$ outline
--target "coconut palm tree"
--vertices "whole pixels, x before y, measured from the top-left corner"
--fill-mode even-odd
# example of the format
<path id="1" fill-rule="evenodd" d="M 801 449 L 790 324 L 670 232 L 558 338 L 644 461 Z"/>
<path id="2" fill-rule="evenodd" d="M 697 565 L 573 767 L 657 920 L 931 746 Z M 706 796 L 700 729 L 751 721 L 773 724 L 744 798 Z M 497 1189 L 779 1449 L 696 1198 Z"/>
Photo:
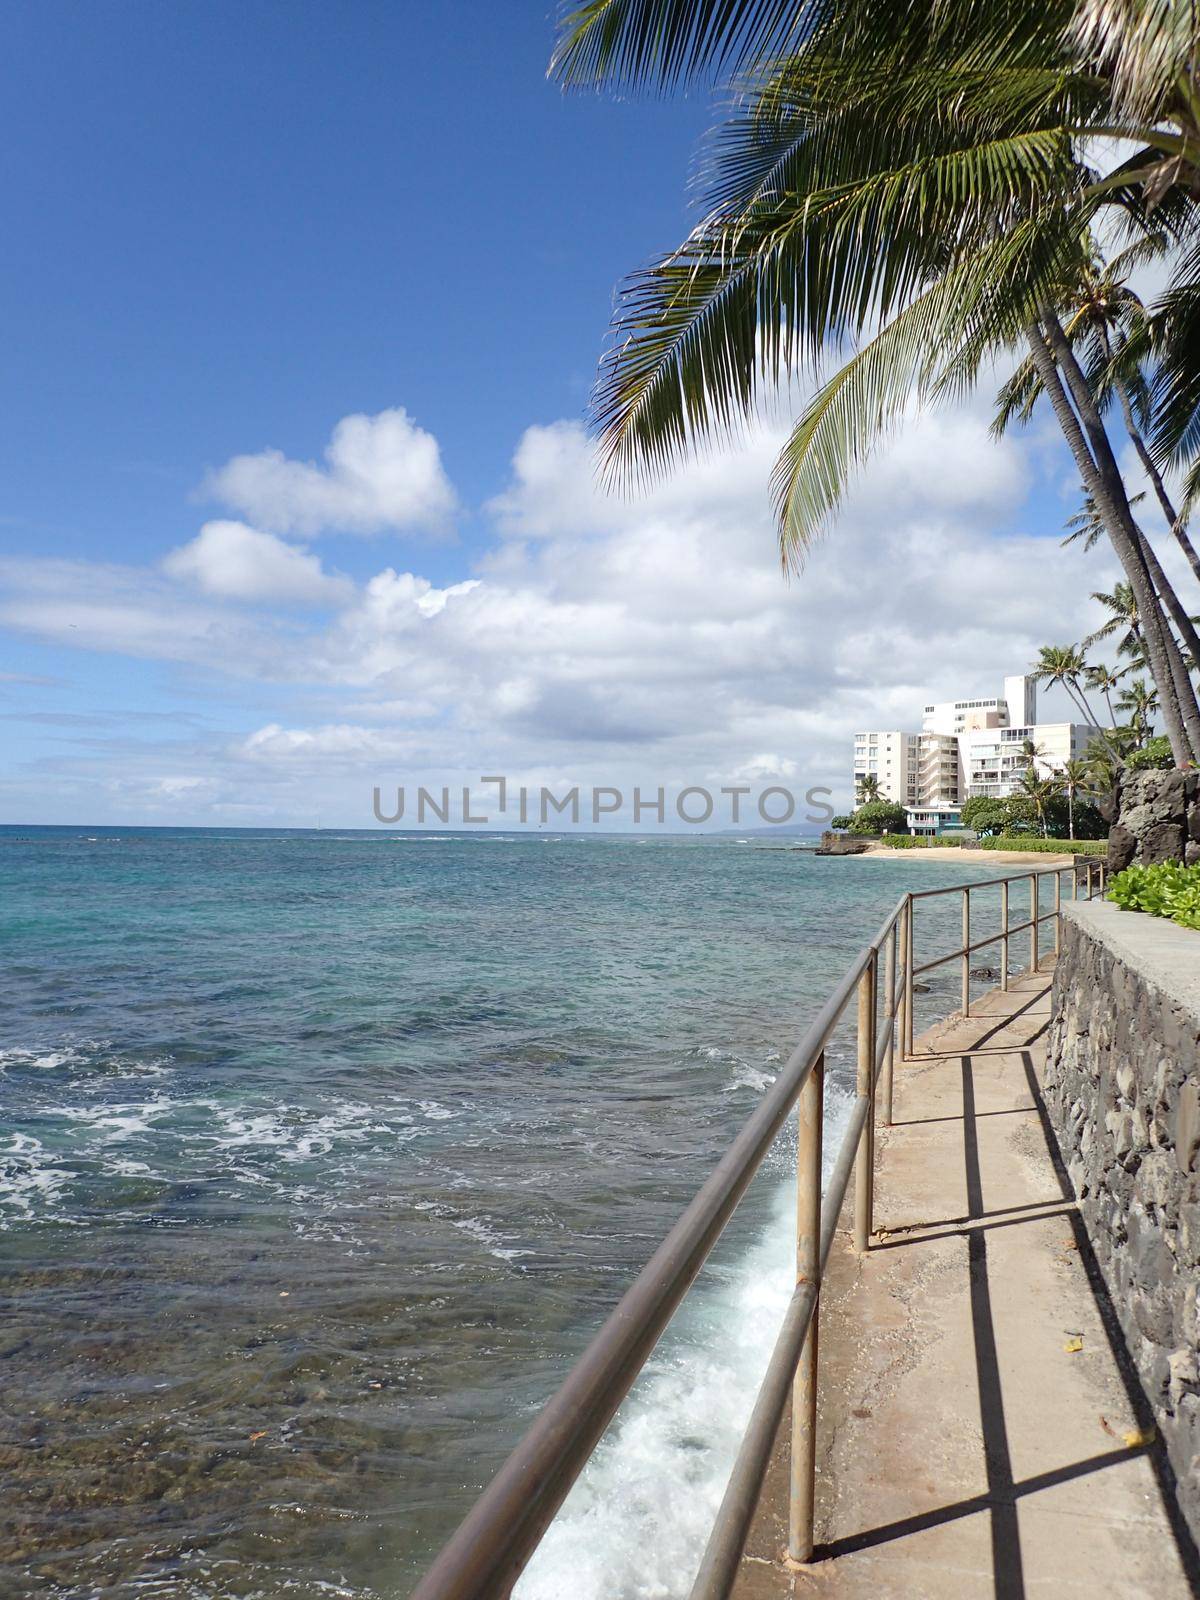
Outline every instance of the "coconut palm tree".
<path id="1" fill-rule="evenodd" d="M 1068 316 L 1064 316 L 1063 332 L 1080 355 L 1091 390 L 1102 408 L 1116 399 L 1129 437 L 1169 527 L 1196 578 L 1200 580 L 1200 557 L 1187 534 L 1186 521 L 1172 501 L 1163 476 L 1146 443 L 1143 430 L 1151 414 L 1150 390 L 1143 369 L 1151 341 L 1145 305 L 1130 284 L 1131 273 L 1164 253 L 1169 243 L 1167 233 L 1149 233 L 1107 261 L 1092 240 L 1087 241 L 1077 267 Z M 1042 390 L 1031 359 L 1023 362 L 1000 392 L 994 432 L 1002 433 L 1012 420 L 1027 421 Z M 1148 541 L 1144 553 L 1159 593 L 1195 655 L 1199 653 L 1178 613 L 1182 609 Z M 1098 528 L 1094 501 L 1090 507 L 1092 525 Z M 1129 501 L 1131 507 L 1145 496 L 1140 494 Z"/>
<path id="2" fill-rule="evenodd" d="M 1090 726 L 1098 730 L 1100 726 L 1088 702 L 1081 686 L 1087 667 L 1084 651 L 1077 645 L 1043 646 L 1031 672 L 1036 683 L 1057 683 L 1063 688 Z"/>
<path id="3" fill-rule="evenodd" d="M 1016 792 L 1030 800 L 1034 805 L 1042 835 L 1048 837 L 1048 829 L 1046 817 L 1047 807 L 1050 801 L 1063 791 L 1060 780 L 1054 775 L 1040 776 L 1034 767 L 1030 766 L 1022 772 L 1016 782 Z"/>
<path id="4" fill-rule="evenodd" d="M 1088 762 L 1075 758 L 1065 761 L 1056 774 L 1062 790 L 1066 795 L 1068 807 L 1068 836 L 1072 841 L 1075 837 L 1075 794 L 1091 792 L 1091 782 L 1092 774 Z"/>
<path id="5" fill-rule="evenodd" d="M 1118 700 L 1118 709 L 1128 714 L 1139 745 L 1143 745 L 1149 737 L 1154 713 L 1159 706 L 1156 691 L 1142 679 L 1134 679 L 1122 692 Z"/>
<path id="6" fill-rule="evenodd" d="M 1131 587 L 1118 581 L 1111 592 L 1093 592 L 1091 597 L 1105 607 L 1110 614 L 1103 624 L 1083 641 L 1085 650 L 1101 640 L 1116 638 L 1117 654 L 1129 658 L 1134 667 L 1145 662 L 1144 640 L 1138 603 Z M 1123 676 L 1133 668 L 1127 665 L 1117 677 Z"/>
<path id="7" fill-rule="evenodd" d="M 1045 747 L 1036 743 L 1033 739 L 1027 737 L 1021 741 L 1020 751 L 1021 771 L 1036 771 L 1038 761 L 1045 759 L 1047 753 Z"/>
<path id="8" fill-rule="evenodd" d="M 1111 697 L 1112 691 L 1118 686 L 1119 678 L 1104 662 L 1088 666 L 1085 670 L 1084 679 L 1088 687 L 1102 693 L 1109 714 L 1112 727 L 1116 726 L 1117 720 Z"/>
<path id="9" fill-rule="evenodd" d="M 1135 731 L 1126 723 L 1103 731 L 1100 736 L 1091 740 L 1084 756 L 1092 792 L 1099 794 L 1110 794 L 1114 788 L 1127 756 L 1139 746 Z"/>
<path id="10" fill-rule="evenodd" d="M 798 565 L 874 446 L 914 403 L 960 394 L 992 359 L 1023 344 L 1137 600 L 1149 659 L 1176 759 L 1200 755 L 1200 706 L 1177 643 L 1166 624 L 1100 408 L 1060 319 L 1073 266 L 1105 210 L 1120 208 L 1134 232 L 1168 231 L 1186 243 L 1200 231 L 1193 190 L 1200 173 L 1190 49 L 1167 27 L 1121 34 L 1138 67 L 1111 58 L 1104 30 L 1070 27 L 1076 11 L 1070 0 L 946 1 L 933 8 L 867 0 L 854 7 L 781 0 L 589 0 L 568 18 L 552 68 L 568 83 L 670 86 L 702 76 L 740 75 L 743 88 L 704 168 L 707 212 L 679 249 L 633 280 L 621 301 L 594 408 L 610 466 L 636 475 L 653 470 L 754 410 L 761 389 L 836 352 L 844 361 L 800 416 L 774 474 L 784 560 Z M 1191 452 L 1184 378 L 1200 369 L 1199 342 L 1176 335 L 1191 314 L 1200 323 L 1200 261 L 1185 247 L 1173 260 L 1168 293 L 1154 311 L 1157 364 L 1177 375 L 1170 426 L 1150 439 L 1155 452 Z M 1127 140 L 1108 167 L 1096 167 L 1097 135 Z"/>
<path id="11" fill-rule="evenodd" d="M 1153 486 L 1169 528 L 1196 575 L 1200 579 L 1200 560 L 1143 437 L 1142 423 L 1149 413 L 1149 390 L 1141 366 L 1148 340 L 1144 304 L 1128 283 L 1129 272 L 1164 252 L 1166 234 L 1148 234 L 1107 262 L 1091 240 L 1085 241 L 1076 269 L 1062 331 L 1079 359 L 1086 383 L 1101 411 L 1117 399 L 1128 435 Z M 1184 642 L 1192 667 L 1200 667 L 1200 635 L 1141 526 L 1136 526 L 1140 553 L 1152 586 Z M 1043 391 L 1032 357 L 1023 361 L 1001 391 L 993 431 L 1001 435 L 1014 420 L 1027 421 Z M 1103 526 L 1095 500 L 1085 494 L 1085 516 L 1078 520 L 1089 535 Z M 1140 495 L 1129 500 L 1131 510 Z"/>
<path id="12" fill-rule="evenodd" d="M 882 792 L 878 776 L 872 772 L 856 777 L 857 803 L 861 805 L 874 802 L 883 798 Z"/>
<path id="13" fill-rule="evenodd" d="M 1081 508 L 1068 519 L 1064 525 L 1069 530 L 1061 542 L 1065 546 L 1082 539 L 1085 550 L 1091 551 L 1098 541 L 1106 537 L 1104 527 L 1092 497 L 1084 490 Z M 1145 490 L 1129 497 L 1129 502 L 1131 509 L 1146 499 Z"/>

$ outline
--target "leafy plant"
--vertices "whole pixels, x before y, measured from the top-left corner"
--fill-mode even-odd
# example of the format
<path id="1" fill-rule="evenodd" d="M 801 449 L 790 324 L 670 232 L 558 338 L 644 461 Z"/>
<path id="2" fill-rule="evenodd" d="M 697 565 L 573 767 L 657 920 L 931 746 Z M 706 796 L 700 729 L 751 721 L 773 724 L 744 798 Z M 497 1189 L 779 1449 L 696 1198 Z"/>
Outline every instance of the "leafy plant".
<path id="1" fill-rule="evenodd" d="M 849 824 L 849 831 L 854 834 L 876 835 L 884 832 L 906 834 L 908 830 L 906 807 L 887 801 L 875 801 L 859 807 Z"/>
<path id="2" fill-rule="evenodd" d="M 1131 753 L 1126 757 L 1125 764 L 1127 770 L 1169 769 L 1175 765 L 1168 738 L 1160 735 L 1150 739 L 1144 747 Z"/>
<path id="3" fill-rule="evenodd" d="M 1108 897 L 1124 910 L 1138 911 L 1148 915 L 1168 919 L 1182 926 L 1200 931 L 1200 864 L 1185 866 L 1178 863 L 1160 863 L 1147 866 L 1132 866 L 1115 875 L 1109 884 Z"/>
<path id="4" fill-rule="evenodd" d="M 963 826 L 972 829 L 982 836 L 1003 832 L 1010 819 L 1010 808 L 1005 800 L 984 796 L 971 796 L 962 805 L 961 818 Z"/>
<path id="5" fill-rule="evenodd" d="M 1037 853 L 1081 854 L 1086 855 L 1105 855 L 1108 842 L 1100 840 L 1087 840 L 1046 837 L 1032 834 L 1003 834 L 980 839 L 977 847 L 981 849 Z"/>

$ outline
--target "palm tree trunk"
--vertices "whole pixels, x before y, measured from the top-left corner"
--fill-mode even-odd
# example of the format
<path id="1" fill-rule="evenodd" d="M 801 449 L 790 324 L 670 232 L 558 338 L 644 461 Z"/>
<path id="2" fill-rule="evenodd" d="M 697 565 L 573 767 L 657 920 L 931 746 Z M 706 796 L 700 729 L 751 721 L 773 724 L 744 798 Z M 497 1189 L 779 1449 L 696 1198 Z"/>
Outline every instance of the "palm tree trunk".
<path id="1" fill-rule="evenodd" d="M 1071 393 L 1079 419 L 1087 432 L 1091 456 L 1107 492 L 1107 500 L 1125 534 L 1130 537 L 1139 574 L 1148 587 L 1152 606 L 1151 613 L 1143 620 L 1148 646 L 1153 632 L 1158 637 L 1153 641 L 1168 671 L 1178 705 L 1179 716 L 1190 751 L 1190 760 L 1200 756 L 1200 707 L 1188 669 L 1156 595 L 1151 565 L 1161 574 L 1161 567 L 1133 518 L 1122 478 L 1095 398 L 1053 309 L 1046 309 L 1043 320 L 1050 343 Z M 1162 580 L 1175 605 L 1179 604 L 1164 574 Z M 1169 714 L 1163 701 L 1164 718 Z"/>
<path id="2" fill-rule="evenodd" d="M 1196 669 L 1200 669 L 1200 637 L 1194 624 L 1179 600 L 1152 547 L 1145 535 L 1141 534 L 1140 543 L 1149 574 L 1160 597 L 1168 609 L 1186 644 Z"/>
<path id="3" fill-rule="evenodd" d="M 1200 557 L 1187 534 L 1182 516 L 1176 510 L 1166 490 L 1164 482 L 1146 446 L 1140 431 L 1136 426 L 1127 389 L 1123 383 L 1117 382 L 1114 386 L 1118 395 L 1127 431 L 1140 461 L 1151 483 L 1171 531 L 1188 561 L 1195 576 L 1200 580 Z"/>
<path id="4" fill-rule="evenodd" d="M 1100 725 L 1091 709 L 1083 691 L 1074 683 L 1070 684 L 1064 679 L 1063 684 L 1080 710 L 1086 723 L 1098 732 L 1100 729 Z"/>
<path id="5" fill-rule="evenodd" d="M 1069 825 L 1069 839 L 1073 842 L 1075 837 L 1074 830 L 1074 791 L 1073 786 L 1068 785 L 1067 790 Z"/>
<path id="6" fill-rule="evenodd" d="M 1064 334 L 1052 312 L 1044 312 L 1045 332 L 1036 321 L 1025 330 L 1032 360 L 1086 488 L 1092 498 L 1138 602 L 1153 674 L 1160 690 L 1167 733 L 1176 762 L 1182 765 L 1194 758 L 1194 750 L 1186 728 L 1158 626 L 1158 604 L 1136 542 L 1124 490 L 1109 448 L 1103 472 L 1094 457 L 1063 386 L 1058 367 L 1073 359 Z M 1124 516 L 1117 508 L 1124 502 Z"/>

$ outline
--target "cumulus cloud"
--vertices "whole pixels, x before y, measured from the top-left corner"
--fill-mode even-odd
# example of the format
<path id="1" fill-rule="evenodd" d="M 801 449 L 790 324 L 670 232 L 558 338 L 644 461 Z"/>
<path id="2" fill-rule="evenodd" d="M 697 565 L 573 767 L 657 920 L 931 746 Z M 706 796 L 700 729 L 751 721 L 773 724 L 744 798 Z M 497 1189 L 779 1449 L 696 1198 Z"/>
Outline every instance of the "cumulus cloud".
<path id="1" fill-rule="evenodd" d="M 350 598 L 354 587 L 347 579 L 326 574 L 318 557 L 241 522 L 220 520 L 206 523 L 195 539 L 165 556 L 162 568 L 171 576 L 194 584 L 205 594 L 236 600 L 336 604 Z"/>
<path id="2" fill-rule="evenodd" d="M 280 614 L 269 602 L 330 593 L 316 558 L 252 528 L 227 539 L 238 561 L 208 531 L 168 559 L 170 570 L 201 590 L 191 597 L 163 573 L 47 562 L 0 568 L 0 622 L 47 640 L 189 663 L 195 671 L 248 678 L 257 715 L 235 737 L 212 735 L 193 769 L 219 785 L 220 805 L 253 804 L 259 816 L 311 818 L 313 809 L 369 826 L 373 783 L 474 784 L 482 772 L 508 772 L 516 782 L 650 784 L 785 781 L 798 788 L 828 783 L 839 802 L 849 797 L 850 735 L 859 726 L 917 726 L 924 699 L 999 692 L 1002 675 L 1025 667 L 1042 643 L 1082 637 L 1099 617 L 1089 594 L 1114 576 L 1111 560 L 1013 529 L 1037 459 L 1028 446 L 989 440 L 984 412 L 963 411 L 913 421 L 877 461 L 797 580 L 783 581 L 766 481 L 784 432 L 772 425 L 700 462 L 685 463 L 639 500 L 608 494 L 594 476 L 589 442 L 574 423 L 528 429 L 516 446 L 510 483 L 489 507 L 498 537 L 447 583 L 389 566 L 346 594 L 333 615 Z"/>
<path id="3" fill-rule="evenodd" d="M 325 464 L 293 460 L 275 448 L 235 457 L 207 477 L 205 491 L 261 528 L 280 534 L 316 535 L 328 531 L 360 533 L 435 531 L 445 526 L 455 507 L 455 495 L 442 466 L 438 441 L 412 421 L 404 407 L 395 407 L 372 416 L 354 413 L 337 423 L 325 452 Z"/>

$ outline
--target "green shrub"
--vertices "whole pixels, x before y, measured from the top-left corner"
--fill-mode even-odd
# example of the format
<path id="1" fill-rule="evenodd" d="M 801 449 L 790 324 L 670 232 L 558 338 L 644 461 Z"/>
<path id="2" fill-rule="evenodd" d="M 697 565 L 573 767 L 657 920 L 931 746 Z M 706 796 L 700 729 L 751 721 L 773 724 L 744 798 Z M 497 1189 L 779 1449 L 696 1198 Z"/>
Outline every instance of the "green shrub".
<path id="1" fill-rule="evenodd" d="M 1032 799 L 1022 794 L 1005 797 L 971 796 L 962 806 L 962 824 L 983 836 L 1000 835 L 1007 837 L 1025 833 L 1042 834 L 1042 823 Z M 1077 793 L 1074 804 L 1074 833 L 1076 839 L 1105 839 L 1109 826 L 1090 799 Z M 1057 838 L 1067 837 L 1071 828 L 1071 809 L 1064 794 L 1049 796 L 1045 803 L 1045 823 L 1050 833 Z"/>
<path id="2" fill-rule="evenodd" d="M 829 826 L 834 830 L 845 830 L 849 828 L 853 820 L 853 816 L 849 814 L 840 814 L 831 818 Z"/>
<path id="3" fill-rule="evenodd" d="M 854 834 L 878 835 L 885 832 L 907 834 L 907 811 L 903 806 L 887 801 L 867 802 L 857 809 L 849 825 L 849 831 Z"/>
<path id="4" fill-rule="evenodd" d="M 1152 916 L 1167 918 L 1182 926 L 1200 931 L 1200 864 L 1186 866 L 1176 863 L 1161 863 L 1148 866 L 1131 866 L 1116 874 L 1109 883 L 1108 897 L 1124 910 L 1139 911 Z"/>
<path id="5" fill-rule="evenodd" d="M 1107 849 L 1107 841 L 1101 840 L 1050 838 L 1028 834 L 1013 835 L 1009 834 L 980 839 L 978 848 L 989 850 L 1005 850 L 1032 853 L 1049 853 L 1103 856 Z"/>
<path id="6" fill-rule="evenodd" d="M 1143 748 L 1133 751 L 1126 758 L 1125 763 L 1126 769 L 1135 771 L 1172 768 L 1175 764 L 1169 741 L 1165 736 L 1157 736 L 1150 739 Z"/>
<path id="7" fill-rule="evenodd" d="M 1011 819 L 1009 806 L 1006 800 L 983 796 L 971 796 L 963 804 L 961 814 L 963 826 L 974 830 L 983 837 L 993 833 L 1003 833 Z"/>
<path id="8" fill-rule="evenodd" d="M 903 835 L 890 834 L 887 841 L 888 846 L 899 849 L 913 849 L 970 846 L 974 844 L 974 840 L 965 840 L 959 836 L 951 835 L 947 836 Z"/>

